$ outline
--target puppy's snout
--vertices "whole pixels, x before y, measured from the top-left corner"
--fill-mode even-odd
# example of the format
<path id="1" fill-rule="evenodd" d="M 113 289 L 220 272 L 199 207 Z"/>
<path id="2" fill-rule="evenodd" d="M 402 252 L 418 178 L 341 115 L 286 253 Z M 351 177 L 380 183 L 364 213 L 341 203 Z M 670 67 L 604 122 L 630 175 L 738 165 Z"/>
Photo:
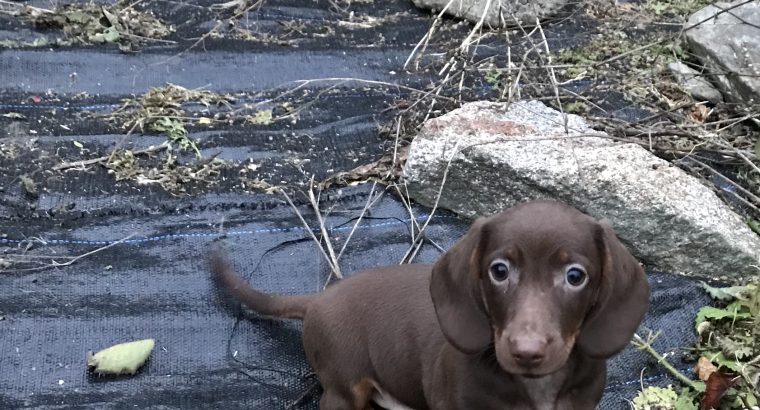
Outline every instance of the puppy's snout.
<path id="1" fill-rule="evenodd" d="M 546 357 L 547 347 L 549 341 L 544 338 L 534 337 L 519 336 L 509 339 L 511 353 L 515 361 L 519 366 L 527 368 L 537 367 L 543 362 Z"/>

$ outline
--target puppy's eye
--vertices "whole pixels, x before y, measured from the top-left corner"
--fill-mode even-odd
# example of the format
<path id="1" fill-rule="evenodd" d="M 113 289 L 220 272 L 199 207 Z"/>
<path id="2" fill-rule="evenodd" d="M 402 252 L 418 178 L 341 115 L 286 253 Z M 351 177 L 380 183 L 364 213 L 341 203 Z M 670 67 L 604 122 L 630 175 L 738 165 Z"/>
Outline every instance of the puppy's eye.
<path id="1" fill-rule="evenodd" d="M 586 283 L 587 275 L 584 271 L 577 267 L 572 267 L 567 270 L 566 275 L 566 280 L 568 284 L 574 287 L 579 287 Z"/>
<path id="2" fill-rule="evenodd" d="M 497 283 L 503 282 L 508 279 L 509 275 L 509 267 L 508 262 L 500 259 L 497 259 L 490 264 L 489 271 L 492 280 Z"/>

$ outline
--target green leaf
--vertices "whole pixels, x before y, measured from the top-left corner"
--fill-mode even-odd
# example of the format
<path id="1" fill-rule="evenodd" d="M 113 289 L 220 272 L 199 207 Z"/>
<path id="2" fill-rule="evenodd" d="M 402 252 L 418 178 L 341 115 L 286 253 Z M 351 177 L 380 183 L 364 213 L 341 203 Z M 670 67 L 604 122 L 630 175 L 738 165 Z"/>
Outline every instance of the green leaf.
<path id="1" fill-rule="evenodd" d="M 113 27 L 108 27 L 105 31 L 103 35 L 103 38 L 105 42 L 111 43 L 116 42 L 119 40 L 120 36 L 119 32 Z"/>
<path id="2" fill-rule="evenodd" d="M 728 337 L 723 337 L 718 343 L 727 358 L 742 360 L 751 359 L 753 355 L 752 340 L 743 340 L 735 341 Z"/>
<path id="3" fill-rule="evenodd" d="M 647 387 L 638 393 L 638 394 L 633 400 L 633 408 L 636 410 L 640 410 L 669 409 L 673 408 L 678 398 L 677 392 L 669 388 L 651 387 Z"/>
<path id="4" fill-rule="evenodd" d="M 695 327 L 707 319 L 720 320 L 729 318 L 730 319 L 742 319 L 751 317 L 749 312 L 745 312 L 737 308 L 733 307 L 733 304 L 724 309 L 708 306 L 703 307 L 698 311 L 695 323 Z"/>
<path id="5" fill-rule="evenodd" d="M 76 10 L 72 10 L 65 13 L 65 16 L 68 21 L 72 23 L 78 23 L 83 24 L 87 22 L 93 18 L 90 15 L 82 11 Z"/>
<path id="6" fill-rule="evenodd" d="M 570 113 L 581 114 L 585 113 L 589 111 L 589 107 L 585 102 L 579 101 L 574 101 L 564 105 L 564 111 Z"/>
<path id="7" fill-rule="evenodd" d="M 88 366 L 93 367 L 95 372 L 103 374 L 133 374 L 146 362 L 154 347 L 155 343 L 154 339 L 146 339 L 126 343 L 118 344 L 105 349 L 98 352 L 93 355 L 91 351 L 88 355 Z"/>
<path id="8" fill-rule="evenodd" d="M 674 404 L 674 410 L 698 410 L 698 406 L 694 403 L 694 398 L 684 392 L 680 395 Z"/>
<path id="9" fill-rule="evenodd" d="M 760 234 L 760 221 L 759 221 L 756 219 L 751 219 L 747 222 L 749 226 L 755 233 Z"/>
<path id="10" fill-rule="evenodd" d="M 485 82 L 489 84 L 494 87 L 496 87 L 499 83 L 502 73 L 498 71 L 494 70 L 491 70 L 486 73 L 484 77 Z"/>
<path id="11" fill-rule="evenodd" d="M 253 124 L 262 125 L 270 125 L 273 121 L 273 113 L 271 109 L 264 110 L 258 111 L 253 117 L 249 117 L 249 121 Z"/>
<path id="12" fill-rule="evenodd" d="M 753 393 L 749 392 L 748 392 L 745 397 L 745 401 L 747 405 L 753 407 L 758 405 L 758 401 L 756 397 Z"/>
<path id="13" fill-rule="evenodd" d="M 709 357 L 712 362 L 719 367 L 727 368 L 734 372 L 740 372 L 742 368 L 742 364 L 733 359 L 728 358 L 721 352 L 716 354 Z"/>
<path id="14" fill-rule="evenodd" d="M 700 282 L 702 286 L 705 290 L 713 299 L 727 302 L 737 298 L 740 293 L 745 291 L 749 288 L 746 286 L 736 286 L 720 288 L 711 286 L 704 282 Z"/>
<path id="15" fill-rule="evenodd" d="M 38 37 L 28 45 L 35 47 L 43 47 L 48 45 L 49 43 L 48 39 L 45 37 Z"/>

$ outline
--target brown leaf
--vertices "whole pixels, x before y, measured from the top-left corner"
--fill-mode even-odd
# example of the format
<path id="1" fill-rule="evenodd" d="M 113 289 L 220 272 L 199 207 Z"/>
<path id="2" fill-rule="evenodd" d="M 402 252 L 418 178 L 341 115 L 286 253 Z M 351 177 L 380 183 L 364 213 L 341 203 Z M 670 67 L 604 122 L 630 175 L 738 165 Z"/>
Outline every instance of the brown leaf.
<path id="1" fill-rule="evenodd" d="M 715 371 L 708 378 L 706 385 L 706 390 L 702 398 L 700 406 L 700 410 L 705 410 L 720 409 L 719 405 L 721 400 L 726 393 L 728 389 L 732 387 L 736 382 L 738 378 L 731 374 Z"/>
<path id="2" fill-rule="evenodd" d="M 710 360 L 703 356 L 699 358 L 696 366 L 695 371 L 699 379 L 703 381 L 707 382 L 709 378 L 712 374 L 718 370 L 716 366 L 712 364 Z"/>
<path id="3" fill-rule="evenodd" d="M 348 185 L 354 185 L 367 182 L 371 180 L 379 180 L 384 181 L 391 179 L 397 178 L 401 175 L 402 169 L 402 164 L 406 161 L 409 146 L 398 147 L 395 157 L 391 154 L 387 154 L 378 160 L 369 164 L 361 165 L 349 171 L 344 172 L 340 172 L 331 176 L 319 183 L 320 189 L 326 189 L 335 185 L 343 186 Z"/>
<path id="4" fill-rule="evenodd" d="M 702 104 L 697 104 L 692 107 L 690 111 L 690 116 L 692 120 L 698 123 L 704 123 L 709 115 L 709 108 Z"/>

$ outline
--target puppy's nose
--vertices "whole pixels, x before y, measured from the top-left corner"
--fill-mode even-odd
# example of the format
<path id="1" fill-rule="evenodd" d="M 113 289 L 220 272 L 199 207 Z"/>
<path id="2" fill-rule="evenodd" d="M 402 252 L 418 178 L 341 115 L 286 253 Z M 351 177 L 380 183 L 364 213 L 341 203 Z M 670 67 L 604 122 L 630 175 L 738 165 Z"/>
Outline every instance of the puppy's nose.
<path id="1" fill-rule="evenodd" d="M 533 337 L 516 337 L 510 339 L 511 349 L 511 354 L 518 365 L 527 368 L 535 367 L 541 364 L 545 358 L 546 352 L 547 341 L 544 339 Z"/>

